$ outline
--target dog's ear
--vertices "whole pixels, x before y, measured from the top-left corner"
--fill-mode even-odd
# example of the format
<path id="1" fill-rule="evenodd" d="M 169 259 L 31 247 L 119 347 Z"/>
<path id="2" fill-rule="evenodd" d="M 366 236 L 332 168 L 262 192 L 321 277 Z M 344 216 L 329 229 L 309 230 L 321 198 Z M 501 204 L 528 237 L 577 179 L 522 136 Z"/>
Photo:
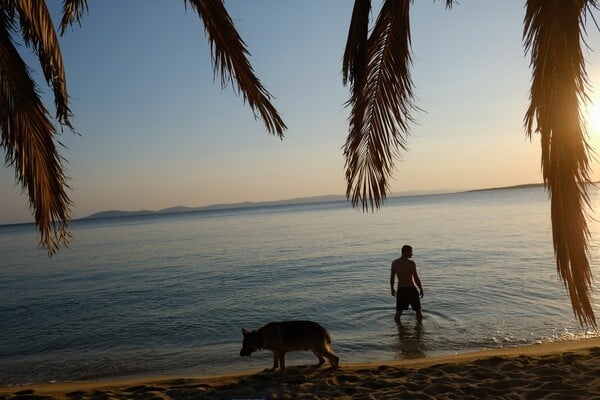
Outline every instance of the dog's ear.
<path id="1" fill-rule="evenodd" d="M 247 336 L 250 332 L 245 329 L 246 328 L 242 328 L 242 332 L 244 336 Z"/>

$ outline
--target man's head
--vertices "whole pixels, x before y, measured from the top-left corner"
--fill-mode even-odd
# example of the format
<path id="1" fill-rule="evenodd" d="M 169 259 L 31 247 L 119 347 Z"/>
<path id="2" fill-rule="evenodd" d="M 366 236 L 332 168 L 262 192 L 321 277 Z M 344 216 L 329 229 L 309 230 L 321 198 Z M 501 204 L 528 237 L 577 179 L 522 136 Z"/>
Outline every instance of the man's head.
<path id="1" fill-rule="evenodd" d="M 409 245 L 404 245 L 402 248 L 402 255 L 407 257 L 411 257 L 412 256 L 413 250 L 411 246 Z"/>

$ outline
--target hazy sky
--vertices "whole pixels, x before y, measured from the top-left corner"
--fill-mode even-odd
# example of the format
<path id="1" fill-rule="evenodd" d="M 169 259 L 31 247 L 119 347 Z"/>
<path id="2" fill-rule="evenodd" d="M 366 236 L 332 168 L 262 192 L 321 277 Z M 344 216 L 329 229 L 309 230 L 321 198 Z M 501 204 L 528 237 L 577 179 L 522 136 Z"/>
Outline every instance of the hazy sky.
<path id="1" fill-rule="evenodd" d="M 74 219 L 107 209 L 159 209 L 177 205 L 192 206 L 245 201 L 257 201 L 345 193 L 344 162 L 341 149 L 347 136 L 349 110 L 344 106 L 350 90 L 342 86 L 341 63 L 353 4 L 352 0 L 226 0 L 226 5 L 251 54 L 250 60 L 289 128 L 283 141 L 268 134 L 247 105 L 228 88 L 221 90 L 219 81 L 213 81 L 210 49 L 199 17 L 181 1 L 137 0 L 92 0 L 81 27 L 70 28 L 61 39 L 74 124 L 80 136 L 64 131 L 58 138 L 66 147 L 61 154 L 67 159 Z M 529 55 L 525 55 L 522 43 L 524 1 L 463 0 L 449 11 L 442 1 L 414 1 L 411 16 L 414 64 L 413 73 L 417 103 L 424 111 L 415 115 L 418 122 L 409 136 L 409 150 L 398 163 L 390 188 L 395 192 L 444 189 L 457 190 L 541 182 L 539 136 L 529 142 L 522 125 L 528 103 L 530 80 Z M 15 183 L 13 168 L 0 168 L 0 223 L 32 221 L 26 198 Z M 600 35 L 590 20 L 587 42 L 593 51 L 585 50 L 591 86 L 600 88 Z M 598 152 L 600 141 L 595 124 L 590 125 L 590 142 Z M 61 1 L 48 0 L 58 23 Z M 51 89 L 40 85 L 49 108 L 52 104 Z M 600 176 L 598 162 L 592 162 L 594 180 Z M 32 63 L 35 76 L 40 77 L 39 63 Z M 374 2 L 372 19 L 376 18 L 380 5 Z"/>

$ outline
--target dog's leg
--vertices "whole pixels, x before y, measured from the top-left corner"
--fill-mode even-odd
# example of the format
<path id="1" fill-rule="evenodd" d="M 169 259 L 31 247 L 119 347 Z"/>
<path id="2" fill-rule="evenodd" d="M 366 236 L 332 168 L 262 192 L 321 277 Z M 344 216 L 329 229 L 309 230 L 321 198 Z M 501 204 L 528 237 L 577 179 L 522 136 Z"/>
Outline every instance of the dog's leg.
<path id="1" fill-rule="evenodd" d="M 337 356 L 333 353 L 329 351 L 327 351 L 327 353 L 323 355 L 328 359 L 329 363 L 333 369 L 336 369 L 338 367 L 339 363 L 339 357 Z"/>
<path id="2" fill-rule="evenodd" d="M 281 352 L 279 357 L 280 373 L 282 374 L 285 368 L 285 352 Z"/>
<path id="3" fill-rule="evenodd" d="M 330 358 L 328 358 L 330 364 L 333 369 L 337 369 L 337 368 L 339 364 L 339 357 L 332 353 Z"/>
<path id="4" fill-rule="evenodd" d="M 317 357 L 319 361 L 317 365 L 317 368 L 323 365 L 325 361 L 325 360 L 315 349 L 311 349 L 311 350 Z"/>
<path id="5" fill-rule="evenodd" d="M 273 367 L 269 370 L 272 371 L 273 371 L 278 368 L 278 364 L 279 358 L 278 354 L 275 352 L 273 352 L 273 357 L 274 355 L 273 362 Z"/>
<path id="6" fill-rule="evenodd" d="M 312 351 L 321 355 L 321 357 L 319 358 L 326 357 L 329 362 L 332 368 L 335 369 L 338 367 L 339 363 L 339 357 L 334 354 L 332 350 L 328 344 L 323 343 L 318 345 L 318 347 Z"/>

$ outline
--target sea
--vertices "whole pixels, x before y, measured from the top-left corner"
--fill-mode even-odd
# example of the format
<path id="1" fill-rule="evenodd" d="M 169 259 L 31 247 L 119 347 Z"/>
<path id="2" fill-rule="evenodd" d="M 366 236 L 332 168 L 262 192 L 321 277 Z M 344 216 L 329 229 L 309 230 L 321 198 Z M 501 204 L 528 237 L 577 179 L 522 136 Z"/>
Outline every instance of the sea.
<path id="1" fill-rule="evenodd" d="M 549 198 L 543 187 L 530 187 L 389 198 L 378 212 L 363 212 L 342 201 L 250 207 L 176 214 L 76 220 L 72 222 L 72 242 L 51 258 L 38 245 L 39 238 L 33 224 L 0 225 L 0 387 L 36 383 L 138 377 L 209 375 L 267 368 L 273 363 L 270 351 L 257 352 L 250 357 L 240 357 L 242 328 L 256 329 L 269 322 L 296 319 L 317 321 L 328 329 L 341 363 L 410 359 L 597 336 L 599 331 L 578 325 L 566 291 L 556 272 L 551 234 Z M 390 295 L 390 265 L 406 243 L 412 245 L 417 269 L 424 286 L 424 322 L 418 323 L 412 310 L 404 312 L 400 325 L 394 322 L 395 299 Z M 589 227 L 592 235 L 589 250 L 593 275 L 593 309 L 600 318 L 600 189 L 591 186 Z M 312 352 L 288 354 L 287 366 L 317 363 Z"/>

